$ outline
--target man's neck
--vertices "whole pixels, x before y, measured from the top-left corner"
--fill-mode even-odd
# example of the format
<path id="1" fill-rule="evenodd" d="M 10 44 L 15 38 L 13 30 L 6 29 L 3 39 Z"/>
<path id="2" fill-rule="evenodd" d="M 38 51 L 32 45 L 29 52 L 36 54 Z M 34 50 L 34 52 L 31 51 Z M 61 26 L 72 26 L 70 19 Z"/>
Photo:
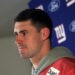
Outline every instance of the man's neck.
<path id="1" fill-rule="evenodd" d="M 51 46 L 50 48 L 50 43 L 49 42 L 45 42 L 45 44 L 43 44 L 43 46 L 41 50 L 37 55 L 32 58 L 30 58 L 31 63 L 32 62 L 34 69 L 36 69 L 38 65 L 43 58 L 45 56 L 50 52 Z"/>

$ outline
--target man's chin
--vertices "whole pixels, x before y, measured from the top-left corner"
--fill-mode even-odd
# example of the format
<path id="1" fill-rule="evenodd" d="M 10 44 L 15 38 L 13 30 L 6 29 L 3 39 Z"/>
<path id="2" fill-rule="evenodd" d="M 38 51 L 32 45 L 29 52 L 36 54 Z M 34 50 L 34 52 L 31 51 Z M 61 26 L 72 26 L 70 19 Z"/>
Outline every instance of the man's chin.
<path id="1" fill-rule="evenodd" d="M 20 54 L 20 57 L 23 59 L 28 59 L 30 57 L 25 56 Z"/>
<path id="2" fill-rule="evenodd" d="M 24 56 L 20 55 L 21 58 L 24 59 L 28 59 Z"/>

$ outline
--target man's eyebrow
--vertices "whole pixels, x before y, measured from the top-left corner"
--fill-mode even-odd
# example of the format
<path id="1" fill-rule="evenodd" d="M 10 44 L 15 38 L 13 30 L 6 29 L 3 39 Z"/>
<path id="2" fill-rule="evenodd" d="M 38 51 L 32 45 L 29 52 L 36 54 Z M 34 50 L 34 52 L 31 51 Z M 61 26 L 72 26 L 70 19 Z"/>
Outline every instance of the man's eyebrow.
<path id="1" fill-rule="evenodd" d="M 22 30 L 18 32 L 14 31 L 16 32 L 13 33 L 17 35 L 19 33 L 23 33 L 28 31 L 26 30 Z"/>
<path id="2" fill-rule="evenodd" d="M 20 33 L 27 32 L 27 30 L 22 30 L 20 31 L 18 32 Z"/>

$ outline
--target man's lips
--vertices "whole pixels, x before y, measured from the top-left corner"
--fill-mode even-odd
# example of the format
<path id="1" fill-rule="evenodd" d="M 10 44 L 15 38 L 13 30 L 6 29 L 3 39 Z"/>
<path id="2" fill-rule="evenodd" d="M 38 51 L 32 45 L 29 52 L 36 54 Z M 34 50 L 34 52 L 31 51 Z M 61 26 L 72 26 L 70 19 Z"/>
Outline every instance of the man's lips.
<path id="1" fill-rule="evenodd" d="M 22 46 L 18 46 L 19 53 L 20 53 L 22 57 L 25 53 L 26 49 L 26 47 Z"/>
<path id="2" fill-rule="evenodd" d="M 17 48 L 21 49 L 20 50 L 24 49 L 26 47 L 21 46 Z"/>
<path id="3" fill-rule="evenodd" d="M 22 44 L 17 44 L 18 49 L 23 49 L 27 47 Z"/>

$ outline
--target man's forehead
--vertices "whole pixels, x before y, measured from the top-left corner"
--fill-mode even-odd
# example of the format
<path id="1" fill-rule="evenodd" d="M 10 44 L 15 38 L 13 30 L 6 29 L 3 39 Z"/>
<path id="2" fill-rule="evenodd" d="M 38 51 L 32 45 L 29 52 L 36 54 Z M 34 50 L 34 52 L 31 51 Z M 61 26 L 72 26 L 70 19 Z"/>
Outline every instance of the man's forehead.
<path id="1" fill-rule="evenodd" d="M 20 27 L 29 26 L 27 23 L 23 22 L 16 22 L 14 27 L 16 28 Z"/>
<path id="2" fill-rule="evenodd" d="M 15 25 L 31 25 L 32 23 L 32 21 L 30 20 L 25 20 L 27 21 L 15 22 Z"/>
<path id="3" fill-rule="evenodd" d="M 27 30 L 35 28 L 35 27 L 29 24 L 22 22 L 16 22 L 14 28 L 14 32 L 18 32 L 22 30 Z"/>
<path id="4" fill-rule="evenodd" d="M 14 28 L 14 32 L 19 32 L 21 30 L 35 30 L 36 29 L 34 25 L 33 27 L 33 24 L 31 20 L 26 20 L 28 21 L 16 22 L 15 23 Z"/>
<path id="5" fill-rule="evenodd" d="M 18 29 L 17 28 L 29 27 L 31 26 L 31 25 L 30 21 L 24 21 L 20 22 L 15 22 L 14 28 Z"/>

